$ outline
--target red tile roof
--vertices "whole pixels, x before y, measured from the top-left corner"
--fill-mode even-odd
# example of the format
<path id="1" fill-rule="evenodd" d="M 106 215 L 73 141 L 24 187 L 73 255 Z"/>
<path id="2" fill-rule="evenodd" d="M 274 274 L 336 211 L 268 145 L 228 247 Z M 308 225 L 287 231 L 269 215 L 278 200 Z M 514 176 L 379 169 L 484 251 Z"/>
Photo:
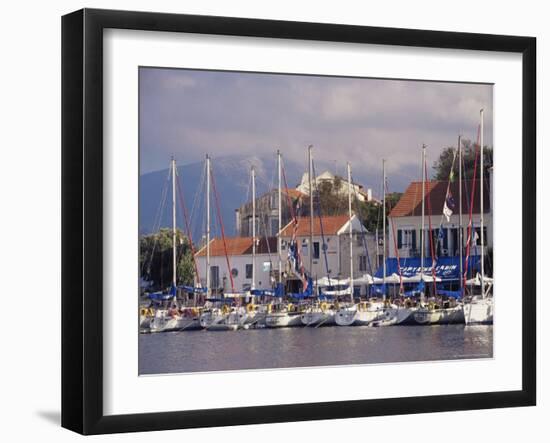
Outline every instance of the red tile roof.
<path id="1" fill-rule="evenodd" d="M 322 216 L 323 234 L 326 235 L 334 235 L 347 223 L 349 218 L 348 215 L 338 215 L 334 216 Z M 297 236 L 310 236 L 310 217 L 298 217 Z M 319 217 L 314 217 L 313 222 L 313 232 L 312 234 L 316 236 L 321 235 L 321 227 Z M 291 237 L 294 230 L 293 222 L 291 222 L 283 228 L 281 235 L 283 237 Z"/>
<path id="2" fill-rule="evenodd" d="M 252 255 L 252 237 L 231 237 L 225 239 L 225 244 L 227 248 L 227 253 L 229 256 L 238 255 Z M 256 253 L 258 254 L 277 253 L 277 240 L 274 236 L 267 239 L 265 237 L 260 239 L 256 247 Z M 213 238 L 210 243 L 210 256 L 224 256 L 225 252 L 224 241 L 220 238 Z M 206 256 L 206 246 L 203 246 L 196 254 L 196 256 Z"/>
<path id="3" fill-rule="evenodd" d="M 415 216 L 421 216 L 422 212 L 422 181 L 415 181 L 410 184 L 390 214 L 391 217 Z M 426 197 L 425 206 L 425 214 L 429 215 L 429 206 L 431 206 L 431 215 L 438 215 L 442 214 L 447 188 L 448 181 L 426 181 L 425 186 Z M 472 186 L 474 183 L 476 188 L 474 198 L 473 213 L 480 213 L 480 191 L 479 180 L 463 180 L 462 201 L 463 214 L 468 214 L 468 209 L 470 202 Z M 458 202 L 459 190 L 458 180 L 450 184 L 450 190 L 455 202 L 455 213 L 458 213 L 459 201 Z M 484 213 L 489 212 L 490 208 L 490 198 L 488 188 L 486 184 L 484 191 Z M 428 206 L 428 198 L 430 202 Z"/>

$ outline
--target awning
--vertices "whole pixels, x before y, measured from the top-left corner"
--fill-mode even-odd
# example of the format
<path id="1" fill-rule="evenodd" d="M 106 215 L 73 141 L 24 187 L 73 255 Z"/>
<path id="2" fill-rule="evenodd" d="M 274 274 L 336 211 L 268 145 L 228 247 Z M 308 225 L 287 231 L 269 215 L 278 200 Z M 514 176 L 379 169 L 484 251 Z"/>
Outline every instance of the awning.
<path id="1" fill-rule="evenodd" d="M 419 256 L 412 258 L 399 258 L 399 268 L 397 258 L 386 258 L 386 283 L 394 283 L 393 279 L 397 278 L 395 282 L 399 284 L 399 270 L 404 282 L 419 282 L 421 273 L 421 260 Z M 460 257 L 440 257 L 435 262 L 435 267 L 436 281 L 445 281 L 460 280 Z M 424 261 L 423 277 L 424 281 L 432 281 L 432 259 L 428 256 Z M 480 256 L 471 256 L 468 261 L 468 276 L 478 271 L 480 262 Z M 379 267 L 374 277 L 382 278 L 383 274 L 383 267 Z M 464 266 L 466 261 L 463 256 Z"/>

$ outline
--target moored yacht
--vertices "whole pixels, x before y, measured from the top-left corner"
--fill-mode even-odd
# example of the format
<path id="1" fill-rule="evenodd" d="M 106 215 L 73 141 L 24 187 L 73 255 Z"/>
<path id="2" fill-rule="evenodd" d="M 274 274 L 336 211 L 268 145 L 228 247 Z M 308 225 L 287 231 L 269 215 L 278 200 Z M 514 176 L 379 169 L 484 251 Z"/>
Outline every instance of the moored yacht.
<path id="1" fill-rule="evenodd" d="M 306 309 L 300 316 L 302 324 L 305 326 L 313 326 L 317 327 L 322 326 L 329 326 L 335 324 L 335 311 L 333 306 L 330 306 L 327 302 L 323 302 L 319 304 L 313 304 Z"/>
<path id="2" fill-rule="evenodd" d="M 434 324 L 451 324 L 464 323 L 464 314 L 462 306 L 452 299 L 448 300 L 440 303 L 440 304 L 432 301 L 426 305 L 420 307 L 411 315 L 416 323 L 421 325 Z"/>
<path id="3" fill-rule="evenodd" d="M 298 307 L 290 304 L 273 305 L 265 317 L 265 325 L 270 328 L 302 326 L 302 322 L 301 318 L 302 312 Z"/>

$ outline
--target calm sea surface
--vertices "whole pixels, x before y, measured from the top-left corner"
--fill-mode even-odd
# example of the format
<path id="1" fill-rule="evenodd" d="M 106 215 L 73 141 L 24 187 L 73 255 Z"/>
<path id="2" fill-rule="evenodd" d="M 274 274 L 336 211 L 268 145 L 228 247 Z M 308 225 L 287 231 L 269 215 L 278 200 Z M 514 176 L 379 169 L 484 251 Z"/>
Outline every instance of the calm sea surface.
<path id="1" fill-rule="evenodd" d="M 434 325 L 424 326 L 354 327 L 259 329 L 232 331 L 187 331 L 139 335 L 139 374 L 156 374 L 186 372 L 297 367 L 440 360 L 492 357 L 493 349 L 492 326 Z"/>

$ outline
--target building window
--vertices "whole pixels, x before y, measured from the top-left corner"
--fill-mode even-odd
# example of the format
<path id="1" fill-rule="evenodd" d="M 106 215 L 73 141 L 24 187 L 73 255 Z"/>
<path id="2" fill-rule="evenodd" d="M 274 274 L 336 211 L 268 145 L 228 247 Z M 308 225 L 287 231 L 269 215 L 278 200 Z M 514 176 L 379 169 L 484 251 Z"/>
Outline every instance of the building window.
<path id="1" fill-rule="evenodd" d="M 314 242 L 313 245 L 313 259 L 319 259 L 320 257 L 320 246 L 319 242 Z"/>
<path id="2" fill-rule="evenodd" d="M 359 271 L 364 272 L 368 271 L 367 270 L 367 256 L 365 255 L 359 255 Z"/>
<path id="3" fill-rule="evenodd" d="M 210 278 L 211 288 L 213 289 L 217 289 L 220 287 L 219 276 L 219 267 L 217 266 L 211 266 L 210 269 Z"/>
<path id="4" fill-rule="evenodd" d="M 271 232 L 268 234 L 271 236 L 276 236 L 278 232 L 278 218 L 272 218 L 271 221 Z"/>
<path id="5" fill-rule="evenodd" d="M 248 219 L 248 232 L 249 236 L 252 236 L 253 230 L 253 219 L 254 218 L 250 217 Z M 259 226 L 260 228 L 259 220 L 258 216 L 256 216 L 255 221 L 255 229 L 256 235 L 260 235 Z"/>
<path id="6" fill-rule="evenodd" d="M 398 229 L 397 234 L 397 245 L 398 249 L 404 249 L 408 250 L 412 249 L 416 249 L 416 231 L 412 229 Z"/>
<path id="7" fill-rule="evenodd" d="M 481 229 L 480 227 L 476 227 L 475 226 L 473 235 L 472 244 L 476 246 L 481 246 Z M 484 239 L 484 246 L 487 246 L 487 228 L 485 225 L 483 229 Z"/>
<path id="8" fill-rule="evenodd" d="M 245 271 L 246 277 L 244 278 L 251 279 L 252 277 L 252 264 L 246 264 L 245 267 Z"/>

